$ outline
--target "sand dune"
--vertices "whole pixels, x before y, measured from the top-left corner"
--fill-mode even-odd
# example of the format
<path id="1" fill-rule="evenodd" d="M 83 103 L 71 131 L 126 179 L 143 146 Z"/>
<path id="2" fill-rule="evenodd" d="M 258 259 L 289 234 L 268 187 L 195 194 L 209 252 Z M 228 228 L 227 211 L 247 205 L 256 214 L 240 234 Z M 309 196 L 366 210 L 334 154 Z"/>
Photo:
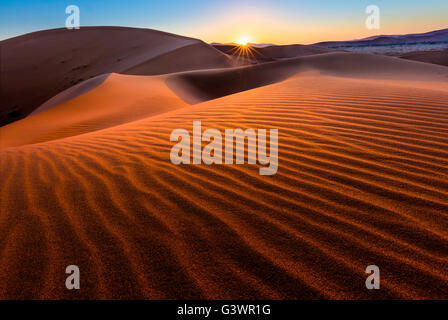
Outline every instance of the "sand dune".
<path id="1" fill-rule="evenodd" d="M 41 105 L 30 114 L 31 115 L 36 114 L 43 111 L 64 103 L 92 90 L 102 84 L 105 80 L 109 78 L 110 74 L 103 74 L 90 79 L 77 84 L 67 89 L 56 95 Z"/>
<path id="2" fill-rule="evenodd" d="M 425 51 L 411 52 L 400 56 L 400 58 L 424 62 L 428 63 L 437 64 L 441 65 L 448 66 L 448 49 L 444 50 L 436 51 Z"/>
<path id="3" fill-rule="evenodd" d="M 263 62 L 274 61 L 280 59 L 284 59 L 304 56 L 329 52 L 334 51 L 329 49 L 317 47 L 309 45 L 301 45 L 297 44 L 293 45 L 269 45 L 261 47 L 250 46 L 249 50 L 251 54 L 243 55 L 238 57 L 239 50 L 238 49 L 239 45 L 235 44 L 214 44 L 213 47 L 228 55 L 238 61 L 243 61 L 247 60 L 246 63 L 254 62 Z"/>
<path id="4" fill-rule="evenodd" d="M 58 139 L 103 129 L 184 107 L 188 104 L 195 104 L 282 81 L 296 74 L 309 71 L 338 76 L 362 78 L 380 79 L 384 82 L 391 81 L 391 85 L 399 85 L 405 79 L 404 86 L 409 86 L 444 90 L 448 90 L 448 68 L 389 57 L 384 57 L 366 54 L 348 53 L 341 52 L 321 54 L 244 67 L 185 72 L 151 77 L 112 74 L 111 76 L 105 75 L 83 82 L 55 96 L 33 112 L 31 116 L 1 128 L 0 147 L 9 147 Z"/>
<path id="5" fill-rule="evenodd" d="M 140 75 L 146 75 L 163 74 L 189 70 L 221 68 L 234 66 L 234 62 L 219 51 L 208 45 L 202 42 L 199 42 L 171 51 L 165 54 L 137 65 L 122 72 L 123 74 Z"/>
<path id="6" fill-rule="evenodd" d="M 160 74 L 187 70 L 230 67 L 229 58 L 217 50 L 199 40 L 148 29 L 142 29 L 115 27 L 84 27 L 78 30 L 56 29 L 37 32 L 1 41 L 2 63 L 1 81 L 2 85 L 1 96 L 0 125 L 22 118 L 30 113 L 43 103 L 60 92 L 78 83 L 103 74 L 109 73 Z M 178 61 L 162 58 L 166 54 Z"/>
<path id="7" fill-rule="evenodd" d="M 257 48 L 256 50 L 261 56 L 276 59 L 281 59 L 297 57 L 305 56 L 323 53 L 329 52 L 333 51 L 331 50 L 317 47 L 309 45 L 302 45 L 296 44 L 294 45 L 283 45 L 269 46 L 261 48 Z"/>
<path id="8" fill-rule="evenodd" d="M 79 91 L 83 88 L 71 88 L 54 97 L 35 111 L 33 115 L 0 128 L 0 147 L 15 146 L 64 138 L 115 126 L 187 106 L 188 104 L 182 100 L 167 87 L 163 76 L 146 77 L 113 74 L 105 76 L 100 76 L 99 80 L 93 79 L 85 83 L 89 91 L 79 96 Z"/>
<path id="9" fill-rule="evenodd" d="M 448 68 L 403 60 L 398 58 L 356 53 L 340 52 L 332 52 L 301 57 L 250 66 L 202 71 L 187 72 L 171 75 L 167 78 L 167 82 L 176 93 L 186 101 L 192 104 L 209 100 L 281 81 L 299 72 L 314 71 L 324 74 L 338 76 L 364 79 L 399 80 L 405 80 L 405 85 L 412 81 L 412 86 L 417 86 L 425 88 L 435 88 L 441 90 L 448 90 Z M 392 82 L 396 85 L 401 82 Z"/>
<path id="10" fill-rule="evenodd" d="M 182 73 L 165 76 L 144 77 L 112 74 L 91 90 L 20 121 L 2 128 L 0 158 L 1 199 L 0 208 L 0 298 L 186 298 L 241 299 L 256 298 L 290 299 L 311 298 L 357 299 L 388 298 L 446 298 L 448 294 L 448 89 L 448 68 L 393 58 L 345 53 L 331 53 L 242 68 Z M 169 159 L 171 130 L 178 128 L 191 130 L 192 120 L 201 120 L 204 128 L 279 128 L 279 170 L 275 176 L 259 176 L 257 165 L 173 165 Z M 65 266 L 75 264 L 81 268 L 82 290 L 76 292 L 65 290 Z M 371 263 L 381 267 L 381 290 L 365 290 L 365 267 Z M 184 100 L 209 98 L 249 88 L 248 81 L 255 88 L 189 106 Z M 213 91 L 221 82 L 222 92 Z M 256 82 L 263 74 L 266 80 Z"/>

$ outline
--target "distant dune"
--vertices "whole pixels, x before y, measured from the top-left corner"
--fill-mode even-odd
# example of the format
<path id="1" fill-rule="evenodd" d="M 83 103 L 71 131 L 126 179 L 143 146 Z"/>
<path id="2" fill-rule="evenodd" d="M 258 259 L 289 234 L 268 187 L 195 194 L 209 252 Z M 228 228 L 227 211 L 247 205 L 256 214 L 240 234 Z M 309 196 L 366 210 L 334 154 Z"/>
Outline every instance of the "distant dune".
<path id="1" fill-rule="evenodd" d="M 254 46 L 250 46 L 250 52 L 249 57 L 241 57 L 251 59 L 255 61 L 262 62 L 273 61 L 279 59 L 298 57 L 322 53 L 330 52 L 333 50 L 306 45 L 302 45 L 296 44 L 294 45 L 276 45 Z M 214 44 L 213 46 L 217 49 L 231 56 L 237 56 L 238 52 L 238 45 L 224 44 Z"/>
<path id="2" fill-rule="evenodd" d="M 378 56 L 367 54 L 362 54 L 339 52 L 330 52 L 332 53 L 319 54 L 261 64 L 230 69 L 221 69 L 205 71 L 197 71 L 173 74 L 168 78 L 168 83 L 180 83 L 183 89 L 175 90 L 184 100 L 192 104 L 201 102 L 281 81 L 299 72 L 308 71 L 318 71 L 325 74 L 347 77 L 370 78 L 388 80 L 397 80 L 402 79 L 418 81 L 423 81 L 419 86 L 432 87 L 438 82 L 438 87 L 445 88 L 448 77 L 447 68 L 402 60 L 398 58 Z M 424 81 L 431 81 L 425 85 Z"/>
<path id="3" fill-rule="evenodd" d="M 276 59 L 280 59 L 298 57 L 330 52 L 333 50 L 330 50 L 309 45 L 302 45 L 296 44 L 294 45 L 289 45 L 269 46 L 257 49 L 261 55 Z"/>
<path id="4" fill-rule="evenodd" d="M 412 60 L 441 65 L 448 66 L 448 48 L 447 50 L 433 51 L 424 51 L 412 52 L 399 56 L 402 58 Z"/>
<path id="5" fill-rule="evenodd" d="M 197 39 L 183 37 L 154 30 L 117 27 L 84 27 L 78 30 L 57 29 L 37 32 L 1 41 L 2 53 L 2 81 L 0 117 L 0 125 L 22 118 L 30 113 L 40 105 L 58 93 L 76 84 L 99 75 L 112 72 L 134 74 L 145 74 L 149 75 L 198 69 L 216 68 L 230 66 L 229 58 L 217 50 Z"/>

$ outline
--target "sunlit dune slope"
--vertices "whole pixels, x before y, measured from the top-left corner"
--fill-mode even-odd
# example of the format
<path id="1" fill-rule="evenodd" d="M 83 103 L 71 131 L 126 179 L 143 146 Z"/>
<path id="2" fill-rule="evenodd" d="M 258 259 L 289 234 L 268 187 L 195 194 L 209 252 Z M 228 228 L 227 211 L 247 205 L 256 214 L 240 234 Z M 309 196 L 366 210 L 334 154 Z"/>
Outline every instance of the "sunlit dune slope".
<path id="1" fill-rule="evenodd" d="M 1 79 L 2 87 L 0 99 L 0 125 L 14 121 L 27 115 L 40 105 L 58 93 L 76 84 L 102 74 L 116 72 L 125 72 L 139 74 L 158 74 L 188 70 L 226 67 L 230 65 L 229 58 L 217 50 L 199 40 L 153 30 L 118 27 L 83 27 L 78 30 L 56 29 L 36 32 L 1 41 Z M 163 56 L 173 51 L 177 62 L 167 61 Z"/>
<path id="2" fill-rule="evenodd" d="M 307 72 L 298 74 L 284 81 L 102 130 L 52 141 L 0 150 L 1 211 L 0 220 L 0 298 L 140 298 L 285 299 L 318 298 L 353 299 L 391 298 L 446 298 L 448 294 L 448 91 L 413 86 L 413 82 L 339 77 Z M 203 128 L 277 128 L 279 132 L 279 169 L 275 176 L 259 176 L 257 165 L 173 165 L 170 161 L 170 132 L 177 127 L 191 131 L 192 120 L 201 120 Z M 82 290 L 65 290 L 65 267 L 71 264 L 80 266 Z M 366 265 L 377 264 L 381 270 L 381 290 L 365 290 Z M 48 112 L 56 107 L 38 114 L 55 122 L 60 116 Z M 137 80 L 120 75 L 113 83 L 133 81 Z M 105 82 L 85 95 L 104 90 Z"/>
<path id="3" fill-rule="evenodd" d="M 92 85 L 97 85 L 94 89 L 78 96 L 76 92 L 69 90 L 60 94 L 48 102 L 50 106 L 43 105 L 41 111 L 26 118 L 0 128 L 0 147 L 5 147 L 58 139 L 106 128 L 184 107 L 188 105 L 169 89 L 166 85 L 163 77 L 157 76 L 147 77 L 113 74 Z M 58 100 L 64 103 L 52 107 L 51 102 L 58 102 Z M 69 94 L 75 94 L 74 99 L 68 99 Z"/>

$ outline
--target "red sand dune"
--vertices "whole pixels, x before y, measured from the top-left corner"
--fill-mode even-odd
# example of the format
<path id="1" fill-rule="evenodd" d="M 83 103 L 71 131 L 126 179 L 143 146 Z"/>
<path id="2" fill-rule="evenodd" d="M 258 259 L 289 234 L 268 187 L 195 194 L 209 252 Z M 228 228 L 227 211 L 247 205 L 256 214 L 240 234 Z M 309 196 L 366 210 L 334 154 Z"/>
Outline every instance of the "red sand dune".
<path id="1" fill-rule="evenodd" d="M 448 294 L 448 68 L 393 58 L 347 53 L 331 53 L 236 69 L 187 72 L 172 75 L 144 77 L 113 74 L 81 95 L 66 93 L 60 103 L 1 129 L 0 172 L 1 185 L 0 220 L 0 298 L 168 298 L 246 299 L 251 298 L 295 299 L 308 298 L 358 299 L 387 298 L 446 298 Z M 279 168 L 276 176 L 259 176 L 257 165 L 173 165 L 169 159 L 171 130 L 179 128 L 191 129 L 193 120 L 201 120 L 203 128 L 279 128 Z M 65 290 L 65 267 L 71 264 L 80 266 L 82 291 Z M 365 290 L 366 265 L 377 264 L 381 270 L 381 290 Z M 187 104 L 227 95 L 194 105 Z"/>
<path id="2" fill-rule="evenodd" d="M 188 105 L 169 89 L 166 85 L 163 76 L 146 77 L 112 74 L 93 90 L 79 96 L 75 93 L 75 98 L 66 101 L 71 91 L 61 93 L 36 110 L 34 114 L 26 118 L 0 128 L 1 135 L 0 140 L 0 147 L 4 147 L 34 143 L 62 138 L 102 129 L 180 108 Z M 64 102 L 56 106 L 51 105 L 58 100 Z"/>
<path id="3" fill-rule="evenodd" d="M 229 67 L 232 63 L 228 57 L 200 40 L 148 29 L 141 29 L 118 27 L 84 27 L 78 30 L 56 29 L 36 32 L 5 40 L 0 42 L 2 58 L 2 71 L 0 75 L 2 86 L 1 94 L 0 125 L 25 117 L 43 103 L 58 93 L 78 83 L 106 73 L 116 72 L 121 73 L 155 75 L 188 70 Z"/>
<path id="4" fill-rule="evenodd" d="M 400 56 L 400 58 L 411 60 L 419 61 L 423 62 L 448 66 L 448 49 L 444 49 L 446 50 L 434 51 L 420 51 L 407 53 L 403 55 Z"/>

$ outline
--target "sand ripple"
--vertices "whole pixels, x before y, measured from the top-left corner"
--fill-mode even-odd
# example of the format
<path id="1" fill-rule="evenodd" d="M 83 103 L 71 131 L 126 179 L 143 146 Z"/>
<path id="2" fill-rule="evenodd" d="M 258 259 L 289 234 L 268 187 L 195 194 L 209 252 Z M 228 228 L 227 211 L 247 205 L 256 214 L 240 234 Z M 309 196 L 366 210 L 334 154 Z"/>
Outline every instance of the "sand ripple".
<path id="1" fill-rule="evenodd" d="M 333 298 L 337 299 L 404 298 L 447 298 L 448 291 L 448 92 L 387 84 L 373 80 L 358 80 L 317 75 L 301 75 L 282 82 L 103 130 L 43 143 L 0 150 L 1 203 L 0 208 L 0 298 L 7 298 L 256 298 Z M 191 130 L 192 120 L 202 120 L 202 128 L 279 128 L 279 170 L 275 176 L 259 176 L 256 165 L 176 166 L 169 161 L 169 134 L 175 127 Z M 76 263 L 81 269 L 81 290 L 74 292 L 65 289 L 65 266 Z M 381 290 L 366 290 L 364 269 L 372 263 L 381 268 Z"/>

